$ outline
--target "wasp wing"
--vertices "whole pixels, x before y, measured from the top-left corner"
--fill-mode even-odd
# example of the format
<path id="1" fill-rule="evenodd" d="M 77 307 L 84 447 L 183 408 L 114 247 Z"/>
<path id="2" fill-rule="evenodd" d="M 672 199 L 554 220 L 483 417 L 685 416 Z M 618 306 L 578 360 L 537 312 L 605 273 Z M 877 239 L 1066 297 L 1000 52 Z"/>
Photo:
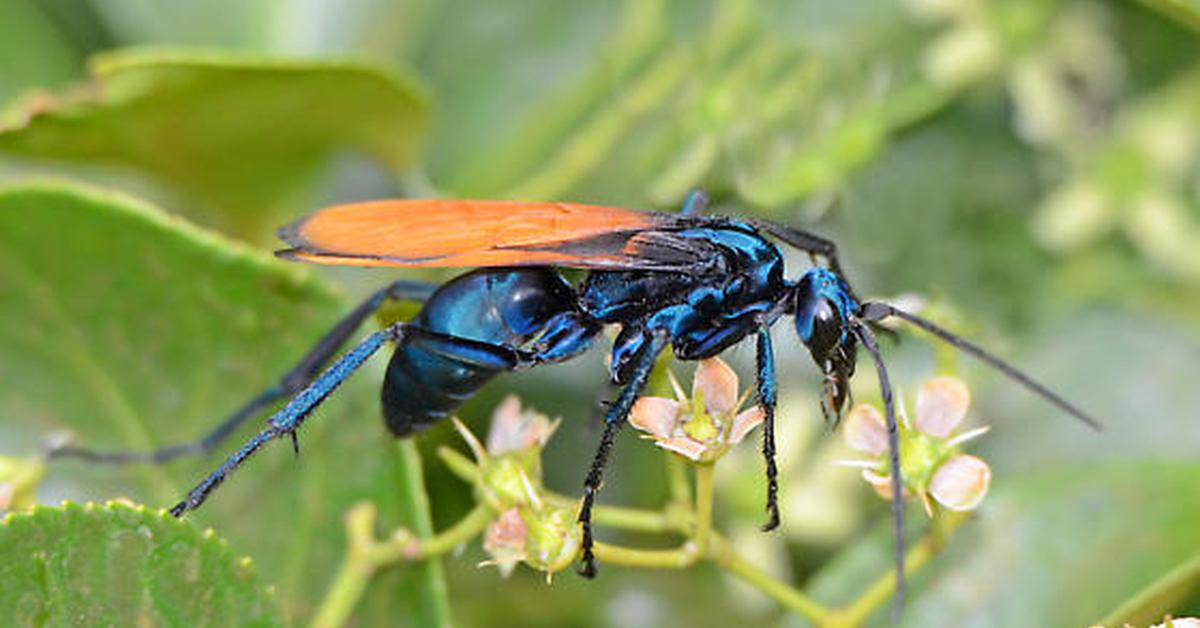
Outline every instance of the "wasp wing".
<path id="1" fill-rule="evenodd" d="M 629 269 L 685 271 L 713 255 L 712 247 L 671 233 L 697 221 L 677 215 L 580 204 L 458 200 L 405 200 L 355 203 L 324 208 L 281 229 L 277 235 L 293 248 L 278 251 L 280 257 L 317 263 L 360 266 L 475 267 L 546 265 L 590 269 Z"/>

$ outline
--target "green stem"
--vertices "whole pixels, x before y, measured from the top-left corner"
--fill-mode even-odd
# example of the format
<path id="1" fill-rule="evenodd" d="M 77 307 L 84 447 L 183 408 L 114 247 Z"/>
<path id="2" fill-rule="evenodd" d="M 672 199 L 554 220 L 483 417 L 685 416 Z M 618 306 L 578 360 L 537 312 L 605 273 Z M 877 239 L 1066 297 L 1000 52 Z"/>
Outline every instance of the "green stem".
<path id="1" fill-rule="evenodd" d="M 332 585 L 328 590 L 311 624 L 312 628 L 332 628 L 345 625 L 375 570 L 347 558 L 343 563 Z"/>
<path id="2" fill-rule="evenodd" d="M 700 463 L 695 466 L 696 478 L 696 507 L 694 511 L 694 525 L 688 538 L 678 548 L 665 550 L 649 549 L 636 549 L 601 543 L 596 543 L 594 550 L 597 559 L 603 562 L 628 566 L 677 569 L 691 566 L 706 555 L 712 533 L 712 514 L 714 487 L 713 476 L 714 466 L 710 463 Z M 669 511 L 657 514 L 665 525 Z M 620 514 L 642 516 L 636 511 L 628 511 Z M 609 512 L 606 516 L 617 514 Z"/>
<path id="3" fill-rule="evenodd" d="M 949 536 L 968 516 L 964 513 L 958 513 L 943 510 L 939 521 L 935 520 L 934 529 L 907 553 L 905 561 L 905 577 L 909 578 L 930 561 L 944 545 Z M 854 601 L 836 613 L 838 622 L 848 625 L 860 625 L 881 605 L 891 598 L 895 589 L 895 572 L 890 570 L 878 579 Z"/>
<path id="4" fill-rule="evenodd" d="M 667 512 L 610 506 L 594 506 L 593 511 L 593 520 L 595 524 L 617 528 L 642 532 L 665 532 L 678 531 L 687 525 L 686 521 L 678 521 Z M 579 500 L 570 500 L 574 502 Z"/>
<path id="5" fill-rule="evenodd" d="M 696 525 L 692 538 L 698 554 L 705 555 L 708 551 L 710 537 L 712 533 L 712 523 L 714 488 L 714 465 L 710 463 L 700 463 L 695 466 L 696 482 L 696 504 L 695 513 Z"/>
<path id="6" fill-rule="evenodd" d="M 411 562 L 442 554 L 480 534 L 495 515 L 486 505 L 478 505 L 451 527 L 439 534 L 423 539 L 417 537 L 405 528 L 397 529 L 387 540 L 379 541 L 374 538 L 374 529 L 377 511 L 373 504 L 365 502 L 352 507 L 346 514 L 345 523 L 349 546 L 347 554 L 312 622 L 313 628 L 329 628 L 345 625 L 374 574 L 381 569 L 400 562 Z"/>
<path id="7" fill-rule="evenodd" d="M 446 446 L 440 446 L 436 452 L 437 455 L 454 475 L 465 482 L 474 485 L 479 482 L 479 470 L 476 464 L 458 451 Z"/>
<path id="8" fill-rule="evenodd" d="M 1162 617 L 1164 613 L 1170 609 L 1179 607 L 1192 592 L 1200 589 L 1200 554 L 1197 554 L 1149 585 L 1124 602 L 1107 616 L 1100 625 L 1135 625 L 1140 622 L 1149 623 L 1146 619 Z"/>
<path id="9" fill-rule="evenodd" d="M 669 569 L 681 569 L 689 567 L 695 564 L 702 555 L 696 551 L 694 542 L 688 541 L 678 548 L 662 550 L 654 549 L 637 549 L 596 542 L 593 549 L 596 558 L 602 563 L 635 567 Z"/>
<path id="10" fill-rule="evenodd" d="M 454 524 L 440 533 L 423 539 L 415 537 L 407 530 L 403 528 L 396 530 L 388 540 L 381 542 L 373 542 L 369 549 L 369 559 L 377 567 L 389 566 L 394 563 L 416 561 L 444 554 L 480 534 L 495 517 L 495 511 L 480 503 Z"/>
<path id="11" fill-rule="evenodd" d="M 667 472 L 670 503 L 675 504 L 690 505 L 691 496 L 685 463 L 677 455 L 665 454 L 664 458 Z"/>
<path id="12" fill-rule="evenodd" d="M 834 617 L 834 612 L 788 584 L 777 579 L 763 571 L 737 554 L 725 539 L 714 533 L 710 541 L 710 551 L 712 559 L 716 565 L 774 599 L 782 605 L 820 625 L 830 625 Z"/>

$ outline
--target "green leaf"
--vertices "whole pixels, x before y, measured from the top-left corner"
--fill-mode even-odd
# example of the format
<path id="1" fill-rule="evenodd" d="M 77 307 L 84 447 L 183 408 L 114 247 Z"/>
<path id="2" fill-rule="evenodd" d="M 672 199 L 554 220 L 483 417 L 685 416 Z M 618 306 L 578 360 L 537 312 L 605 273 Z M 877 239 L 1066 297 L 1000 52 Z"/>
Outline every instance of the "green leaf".
<path id="1" fill-rule="evenodd" d="M 93 448 L 142 450 L 193 440 L 282 375 L 349 307 L 301 268 L 249 250 L 119 195 L 63 185 L 41 184 L 0 190 L 0 364 L 0 425 L 42 435 L 68 429 L 79 443 Z M 296 460 L 287 444 L 266 448 L 234 475 L 192 519 L 213 526 L 237 548 L 253 556 L 265 579 L 279 586 L 280 598 L 294 615 L 304 616 L 315 608 L 344 551 L 341 515 L 354 502 L 369 499 L 380 506 L 382 525 L 420 525 L 426 510 L 409 485 L 397 486 L 398 472 L 417 463 L 411 450 L 397 448 L 381 424 L 378 405 L 379 359 L 358 373 L 309 419 L 299 436 L 303 454 Z M 216 450 L 215 455 L 162 466 L 106 467 L 64 460 L 51 465 L 47 482 L 66 484 L 59 491 L 83 499 L 127 494 L 137 501 L 156 507 L 170 506 L 259 426 L 250 424 Z M 372 589 L 379 600 L 369 606 L 379 617 L 436 617 L 445 604 L 437 568 L 408 585 L 419 601 L 404 604 L 392 590 Z"/>
<path id="2" fill-rule="evenodd" d="M 37 85 L 57 84 L 77 78 L 81 71 L 82 62 L 71 41 L 55 28 L 55 24 L 43 14 L 32 0 L 7 0 L 0 4 L 0 67 L 5 68 L 0 74 L 0 102 L 6 101 L 24 89 Z"/>
<path id="3" fill-rule="evenodd" d="M 30 512 L 10 515 L 0 521 L 0 613 L 10 625 L 157 625 L 174 626 L 217 625 L 264 626 L 281 624 L 275 599 L 257 577 L 248 558 L 240 559 L 224 540 L 161 512 L 114 503 L 82 506 L 69 503 L 59 508 L 37 507 Z"/>
<path id="4" fill-rule="evenodd" d="M 1143 5 L 1195 31 L 1200 31 L 1200 1 L 1194 0 L 1139 0 Z"/>
<path id="5" fill-rule="evenodd" d="M 1194 607 L 1200 608 L 1200 554 L 1197 554 L 1176 568 L 1167 573 L 1121 605 L 1100 622 L 1104 625 L 1123 625 L 1150 624 L 1158 621 L 1168 614 L 1180 614 L 1188 612 L 1183 605 L 1191 598 Z"/>
<path id="6" fill-rule="evenodd" d="M 608 202 L 675 204 L 696 184 L 732 190 L 759 206 L 780 207 L 838 185 L 881 150 L 891 135 L 945 108 L 951 95 L 924 82 L 914 72 L 918 31 L 896 3 L 867 2 L 846 11 L 811 3 L 774 3 L 740 0 L 688 3 L 630 0 L 619 13 L 611 3 L 601 12 L 591 7 L 565 16 L 534 3 L 522 5 L 537 15 L 490 17 L 471 4 L 467 15 L 447 15 L 454 24 L 489 21 L 484 37 L 471 27 L 448 33 L 430 46 L 428 72 L 435 89 L 456 95 L 438 124 L 428 163 L 433 179 L 456 195 L 525 198 L 601 198 Z M 542 30 L 572 33 L 556 50 L 557 74 L 533 73 L 513 61 L 542 53 L 532 46 L 553 37 Z M 478 66 L 476 58 L 493 56 L 491 46 L 498 46 L 499 65 Z M 863 76 L 871 63 L 890 80 L 873 82 Z"/>
<path id="7" fill-rule="evenodd" d="M 1182 562 L 1200 552 L 1200 539 L 1194 526 L 1200 509 L 1200 492 L 1195 491 L 1200 465 L 1148 461 L 1093 468 L 1073 468 L 1019 476 L 998 476 L 990 494 L 975 518 L 965 524 L 925 571 L 914 577 L 902 625 L 962 625 L 984 616 L 996 625 L 1092 625 L 1121 601 L 1129 599 Z M 847 602 L 874 578 L 890 569 L 891 545 L 889 528 L 835 560 L 813 582 L 809 589 L 821 600 Z M 883 622 L 889 610 L 881 607 L 874 618 Z M 1181 609 L 1161 608 L 1160 614 Z"/>
<path id="8" fill-rule="evenodd" d="M 95 56 L 91 61 L 92 81 L 52 97 L 42 95 L 18 101 L 0 116 L 0 151 L 24 157 L 133 166 L 162 178 L 210 206 L 199 213 L 209 222 L 236 233 L 261 235 L 280 218 L 277 212 L 295 200 L 334 151 L 349 149 L 365 152 L 395 173 L 410 164 L 417 152 L 425 122 L 425 104 L 421 91 L 402 77 L 353 63 L 318 61 L 287 61 L 223 54 L 147 49 L 134 49 Z"/>

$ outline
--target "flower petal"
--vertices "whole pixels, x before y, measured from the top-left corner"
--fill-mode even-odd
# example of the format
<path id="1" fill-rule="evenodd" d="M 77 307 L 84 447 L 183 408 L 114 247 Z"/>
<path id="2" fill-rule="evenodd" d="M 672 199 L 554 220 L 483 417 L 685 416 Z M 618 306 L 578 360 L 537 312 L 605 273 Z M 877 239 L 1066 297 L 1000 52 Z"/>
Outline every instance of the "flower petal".
<path id="1" fill-rule="evenodd" d="M 868 404 L 858 404 L 851 409 L 844 421 L 843 429 L 843 438 L 847 445 L 856 450 L 872 455 L 881 455 L 888 450 L 888 436 L 884 418 L 878 409 Z"/>
<path id="2" fill-rule="evenodd" d="M 991 471 L 986 462 L 974 456 L 964 454 L 953 457 L 938 468 L 930 482 L 928 491 L 942 506 L 955 511 L 966 511 L 975 509 L 986 495 L 990 485 Z"/>
<path id="3" fill-rule="evenodd" d="M 628 421 L 635 428 L 648 433 L 658 439 L 670 438 L 674 433 L 677 424 L 680 411 L 680 403 L 674 400 L 658 397 L 640 397 L 635 403 L 629 414 Z"/>
<path id="4" fill-rule="evenodd" d="M 694 374 L 693 388 L 699 388 L 702 392 L 705 406 L 711 412 L 728 416 L 735 410 L 738 399 L 738 378 L 735 372 L 720 358 L 711 358 L 700 361 Z"/>
<path id="5" fill-rule="evenodd" d="M 863 469 L 861 472 L 863 479 L 869 483 L 879 496 L 885 499 L 890 499 L 892 495 L 892 485 L 890 476 L 882 474 L 870 469 Z"/>
<path id="6" fill-rule="evenodd" d="M 735 417 L 730 428 L 728 439 L 729 445 L 735 445 L 741 442 L 747 434 L 765 420 L 765 413 L 761 407 L 756 405 L 740 413 Z"/>
<path id="7" fill-rule="evenodd" d="M 504 576 L 508 576 L 518 562 L 524 559 L 528 529 L 517 508 L 514 507 L 500 514 L 498 518 L 489 525 L 484 535 L 483 548 L 492 557 L 488 564 L 495 564 Z"/>
<path id="8" fill-rule="evenodd" d="M 662 448 L 680 455 L 693 461 L 699 461 L 707 451 L 708 447 L 704 444 L 695 441 L 685 437 L 680 437 L 661 440 L 656 441 L 656 445 Z"/>
<path id="9" fill-rule="evenodd" d="M 552 421 L 544 415 L 529 409 L 522 410 L 518 396 L 508 395 L 494 411 L 487 439 L 487 451 L 494 455 L 527 450 L 536 447 L 544 446 L 557 427 L 558 421 Z"/>
<path id="10" fill-rule="evenodd" d="M 937 377 L 923 383 L 918 392 L 916 404 L 916 427 L 920 431 L 938 438 L 946 438 L 964 419 L 970 402 L 970 392 L 962 380 L 952 377 Z"/>

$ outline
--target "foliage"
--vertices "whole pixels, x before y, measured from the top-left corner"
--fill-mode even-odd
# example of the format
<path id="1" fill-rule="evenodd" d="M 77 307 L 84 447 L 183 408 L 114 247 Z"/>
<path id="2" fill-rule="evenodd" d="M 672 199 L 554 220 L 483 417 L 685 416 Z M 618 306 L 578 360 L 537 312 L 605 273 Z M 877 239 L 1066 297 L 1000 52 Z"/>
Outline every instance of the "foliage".
<path id="1" fill-rule="evenodd" d="M 0 611 L 15 625 L 52 624 L 99 625 L 217 625 L 234 623 L 253 626 L 280 625 L 274 598 L 256 577 L 250 559 L 238 559 L 226 543 L 164 513 L 117 503 L 81 506 L 69 503 L 60 508 L 35 507 L 31 512 L 9 514 L 0 526 L 0 576 L 6 584 L 0 595 Z"/>
<path id="2" fill-rule="evenodd" d="M 1200 364 L 1200 77 L 1200 12 L 1195 1 L 983 0 L 622 2 L 365 0 L 295 3 L 213 0 L 197 3 L 8 0 L 0 5 L 0 247 L 0 470 L 0 502 L 16 511 L 0 527 L 0 554 L 15 534 L 35 536 L 60 560 L 126 560 L 156 570 L 162 588 L 142 577 L 147 606 L 104 610 L 119 613 L 213 600 L 211 622 L 311 622 L 346 561 L 345 513 L 356 513 L 361 540 L 395 528 L 424 539 L 476 512 L 476 495 L 431 455 L 458 440 L 446 424 L 413 442 L 393 443 L 377 421 L 378 364 L 357 375 L 304 428 L 298 462 L 283 446 L 266 451 L 184 524 L 126 507 L 25 506 L 126 497 L 148 507 L 167 506 L 216 462 L 212 456 L 159 466 L 109 467 L 36 459 L 48 441 L 143 450 L 196 437 L 283 372 L 355 300 L 329 287 L 335 278 L 354 296 L 386 280 L 372 272 L 318 274 L 269 257 L 275 225 L 324 203 L 390 195 L 555 198 L 670 210 L 693 185 L 713 191 L 719 212 L 763 215 L 834 236 L 860 292 L 923 292 L 930 309 L 1106 420 L 1103 434 L 1089 434 L 994 375 L 918 341 L 884 344 L 895 377 L 907 392 L 936 372 L 964 378 L 992 432 L 971 448 L 992 467 L 991 493 L 916 579 L 905 623 L 951 624 L 968 615 L 987 625 L 1136 621 L 1200 611 L 1196 537 L 1200 394 L 1193 381 Z M 826 605 L 846 604 L 886 568 L 887 533 L 868 531 L 884 510 L 852 472 L 830 462 L 851 455 L 837 439 L 824 438 L 813 390 L 819 386 L 797 342 L 783 329 L 776 331 L 784 384 L 779 417 L 785 522 L 779 534 L 760 535 L 762 465 L 751 442 L 731 447 L 715 480 L 714 527 L 754 568 Z M 470 543 L 465 555 L 377 569 L 348 611 L 361 626 L 396 622 L 476 624 L 623 624 L 794 621 L 779 605 L 697 569 L 661 575 L 611 566 L 598 581 L 517 571 L 507 581 L 473 567 L 484 551 Z M 463 408 L 461 419 L 475 425 L 507 393 L 565 420 L 539 463 L 546 490 L 576 498 L 594 438 L 586 425 L 604 373 L 596 357 L 501 380 Z M 647 509 L 671 500 L 660 449 L 628 436 L 619 443 L 602 503 Z M 173 599 L 187 571 L 141 559 L 160 541 L 199 551 L 212 598 Z M 0 562 L 0 601 L 31 584 L 7 557 Z M 62 542 L 76 525 L 108 530 L 113 543 Z M 640 546 L 645 533 L 604 530 L 613 546 Z M 853 387 L 858 401 L 876 401 L 868 368 Z M 153 615 L 161 623 L 191 623 L 202 616 Z M 255 576 L 232 557 L 252 556 Z M 198 532 L 209 525 L 228 546 Z M 914 511 L 911 530 L 928 527 Z"/>

